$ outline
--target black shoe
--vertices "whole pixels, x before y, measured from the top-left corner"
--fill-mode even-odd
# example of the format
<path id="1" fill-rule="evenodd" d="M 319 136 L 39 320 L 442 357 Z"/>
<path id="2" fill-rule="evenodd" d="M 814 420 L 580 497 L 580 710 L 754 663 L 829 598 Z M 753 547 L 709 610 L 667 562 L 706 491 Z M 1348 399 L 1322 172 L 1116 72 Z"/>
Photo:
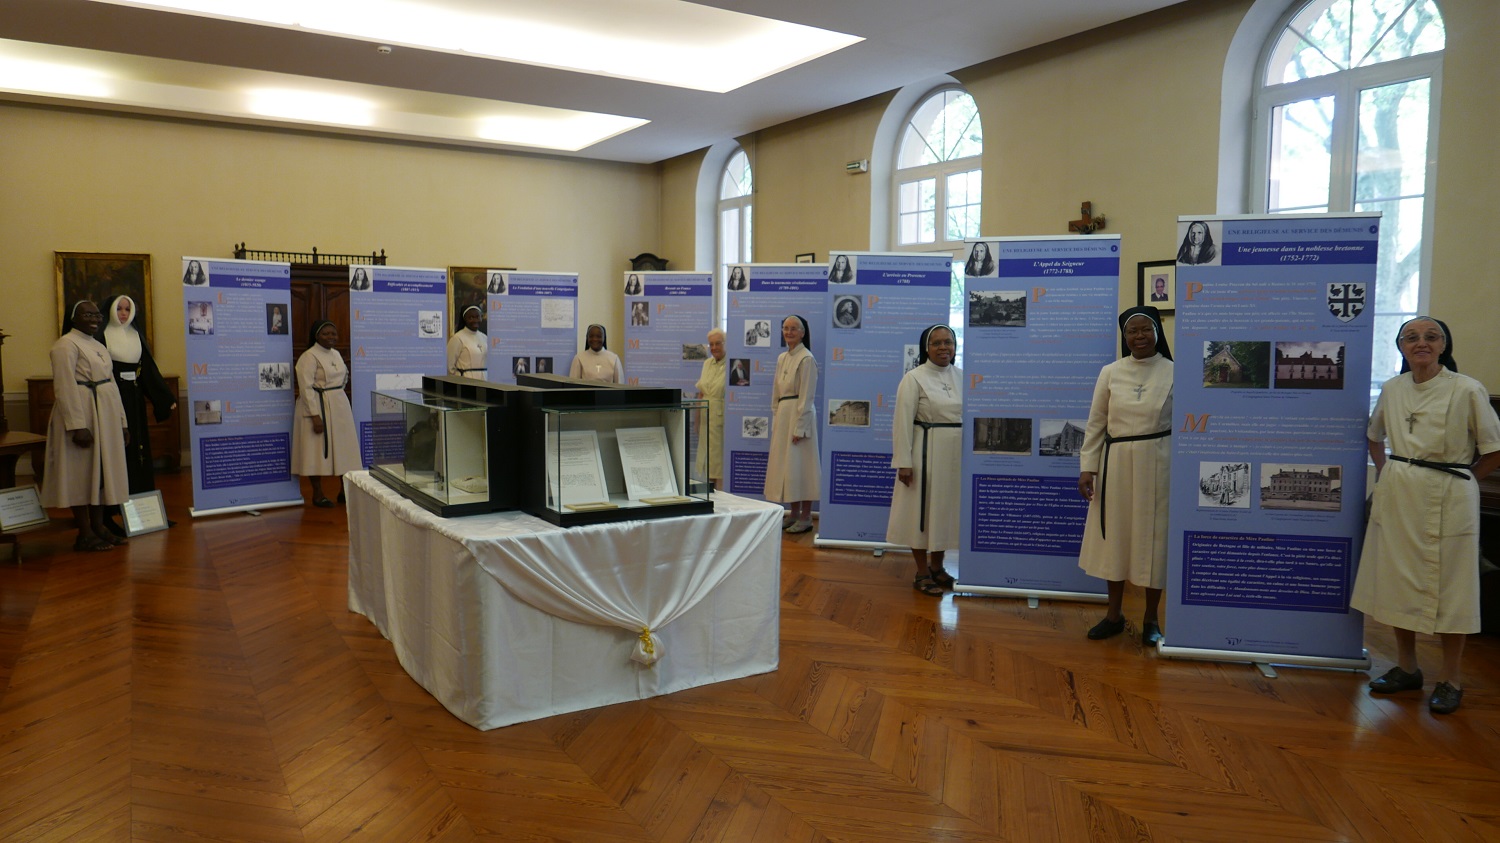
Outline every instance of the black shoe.
<path id="1" fill-rule="evenodd" d="M 1148 647 L 1154 647 L 1160 644 L 1164 638 L 1162 631 L 1158 623 L 1154 621 L 1145 621 L 1142 627 L 1142 644 Z"/>
<path id="2" fill-rule="evenodd" d="M 1463 689 L 1457 688 L 1445 681 L 1440 681 L 1435 687 L 1434 691 L 1429 701 L 1429 710 L 1435 714 L 1451 714 L 1459 708 L 1463 695 Z"/>
<path id="3" fill-rule="evenodd" d="M 334 506 L 333 502 L 326 497 L 322 496 L 318 496 L 313 499 L 313 505 L 320 508 L 330 508 Z"/>
<path id="4" fill-rule="evenodd" d="M 1112 621 L 1106 618 L 1098 623 L 1088 631 L 1087 636 L 1090 640 L 1100 640 L 1113 637 L 1122 633 L 1126 627 L 1123 617 Z"/>
<path id="5" fill-rule="evenodd" d="M 1423 685 L 1423 677 L 1420 668 L 1414 672 L 1408 673 L 1398 666 L 1394 666 L 1382 676 L 1369 682 L 1369 688 L 1372 693 L 1383 694 L 1393 693 L 1411 690 L 1420 690 Z"/>
<path id="6" fill-rule="evenodd" d="M 336 499 L 338 504 L 346 504 L 347 500 L 345 492 L 340 491 L 338 494 Z"/>

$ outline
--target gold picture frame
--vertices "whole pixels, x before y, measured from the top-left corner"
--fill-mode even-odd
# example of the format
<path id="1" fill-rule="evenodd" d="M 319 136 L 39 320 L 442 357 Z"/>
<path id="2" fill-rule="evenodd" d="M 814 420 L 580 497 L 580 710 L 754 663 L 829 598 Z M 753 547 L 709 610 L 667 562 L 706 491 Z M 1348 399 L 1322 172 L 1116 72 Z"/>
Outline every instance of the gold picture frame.
<path id="1" fill-rule="evenodd" d="M 480 331 L 488 334 L 487 273 L 496 270 L 507 272 L 513 271 L 514 267 L 449 266 L 448 271 L 449 324 L 454 332 L 464 325 L 460 316 L 468 307 L 478 305 L 484 314 L 481 320 Z"/>
<path id="2" fill-rule="evenodd" d="M 151 306 L 152 277 L 151 270 L 151 256 L 146 254 L 76 252 L 55 251 L 53 256 L 57 303 L 57 330 L 65 334 L 72 304 L 82 299 L 92 301 L 103 311 L 109 299 L 122 293 L 129 296 L 136 302 L 137 312 L 134 324 L 145 338 L 148 346 L 154 348 L 154 333 Z M 105 314 L 104 326 L 108 324 L 108 314 Z"/>

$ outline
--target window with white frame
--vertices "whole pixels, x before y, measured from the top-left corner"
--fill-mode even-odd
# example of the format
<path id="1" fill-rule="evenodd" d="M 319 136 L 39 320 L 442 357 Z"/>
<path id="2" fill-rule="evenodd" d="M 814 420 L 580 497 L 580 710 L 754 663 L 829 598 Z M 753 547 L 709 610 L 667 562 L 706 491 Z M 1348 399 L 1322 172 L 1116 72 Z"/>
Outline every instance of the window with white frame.
<path id="1" fill-rule="evenodd" d="M 723 289 L 728 277 L 731 265 L 752 262 L 753 176 L 747 154 L 741 149 L 729 157 L 720 180 L 718 211 L 718 266 L 721 272 L 719 289 Z"/>
<path id="2" fill-rule="evenodd" d="M 965 240 L 980 237 L 982 125 L 974 98 L 962 89 L 949 87 L 935 92 L 915 106 L 899 137 L 893 178 L 894 242 L 899 249 L 909 251 L 943 251 L 953 254 L 954 277 L 950 295 L 950 322 L 957 334 L 960 365 L 962 360 L 964 289 L 963 265 Z"/>
<path id="3" fill-rule="evenodd" d="M 941 89 L 925 99 L 912 111 L 900 138 L 894 174 L 894 243 L 901 248 L 917 247 L 926 250 L 961 248 L 965 239 L 980 236 L 982 126 L 974 98 L 960 88 Z"/>
<path id="4" fill-rule="evenodd" d="M 1425 305 L 1436 159 L 1434 143 L 1445 36 L 1443 20 L 1434 0 L 1313 0 L 1296 7 L 1268 44 L 1255 97 L 1255 113 L 1261 126 L 1255 139 L 1256 203 L 1269 213 L 1312 213 L 1330 211 L 1382 211 L 1374 327 L 1375 337 L 1371 392 L 1372 405 L 1381 383 L 1398 372 L 1401 358 L 1394 344 L 1380 339 L 1395 337 L 1398 325 L 1421 311 Z"/>

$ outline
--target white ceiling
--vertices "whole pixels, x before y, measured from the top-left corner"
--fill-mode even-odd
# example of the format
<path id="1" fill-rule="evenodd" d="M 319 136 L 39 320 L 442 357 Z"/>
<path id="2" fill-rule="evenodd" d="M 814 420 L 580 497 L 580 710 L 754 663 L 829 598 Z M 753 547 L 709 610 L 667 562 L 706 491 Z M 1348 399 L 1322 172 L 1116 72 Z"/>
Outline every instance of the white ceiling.
<path id="1" fill-rule="evenodd" d="M 212 87 L 240 70 L 259 71 L 374 86 L 433 115 L 452 109 L 456 97 L 502 101 L 643 118 L 651 122 L 568 155 L 636 163 L 655 162 L 789 120 L 845 104 L 1176 3 L 1182 0 L 709 0 L 705 5 L 858 35 L 865 41 L 726 93 L 711 93 L 450 53 L 403 48 L 381 55 L 375 42 L 82 0 L 0 0 L 0 39 L 102 51 L 104 62 L 132 68 L 134 73 L 191 74 L 196 87 Z M 100 107 L 276 125 L 272 120 L 189 109 L 105 104 Z M 0 98 L 81 105 L 78 101 L 0 92 Z M 189 64 L 143 61 L 141 57 Z"/>

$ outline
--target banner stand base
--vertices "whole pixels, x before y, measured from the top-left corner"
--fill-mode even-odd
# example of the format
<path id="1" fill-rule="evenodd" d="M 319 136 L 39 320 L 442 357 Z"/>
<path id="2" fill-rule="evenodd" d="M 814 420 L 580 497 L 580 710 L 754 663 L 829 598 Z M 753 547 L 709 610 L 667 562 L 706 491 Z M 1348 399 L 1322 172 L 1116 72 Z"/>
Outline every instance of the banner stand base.
<path id="1" fill-rule="evenodd" d="M 271 501 L 249 505 L 199 510 L 191 507 L 189 509 L 190 516 L 195 518 L 240 512 L 250 512 L 269 509 L 304 505 L 305 501 L 300 498 L 282 501 Z"/>
<path id="2" fill-rule="evenodd" d="M 954 584 L 953 591 L 954 595 L 966 595 L 1026 598 L 1030 608 L 1037 608 L 1042 598 L 1074 602 L 1107 603 L 1107 594 L 1097 593 L 1071 592 L 1008 588 L 970 584 L 961 581 Z"/>
<path id="3" fill-rule="evenodd" d="M 842 548 L 873 551 L 878 556 L 883 556 L 883 552 L 892 551 L 910 550 L 903 546 L 895 545 L 884 542 L 870 542 L 853 540 L 823 539 L 820 534 L 815 534 L 813 542 L 815 547 L 823 547 Z"/>
<path id="4" fill-rule="evenodd" d="M 1269 666 L 1274 665 L 1339 669 L 1355 671 L 1369 669 L 1372 663 L 1366 649 L 1362 649 L 1360 658 L 1346 658 L 1217 650 L 1168 646 L 1164 643 L 1158 647 L 1158 654 L 1164 658 L 1251 663 L 1268 678 L 1275 678 L 1275 671 Z"/>

